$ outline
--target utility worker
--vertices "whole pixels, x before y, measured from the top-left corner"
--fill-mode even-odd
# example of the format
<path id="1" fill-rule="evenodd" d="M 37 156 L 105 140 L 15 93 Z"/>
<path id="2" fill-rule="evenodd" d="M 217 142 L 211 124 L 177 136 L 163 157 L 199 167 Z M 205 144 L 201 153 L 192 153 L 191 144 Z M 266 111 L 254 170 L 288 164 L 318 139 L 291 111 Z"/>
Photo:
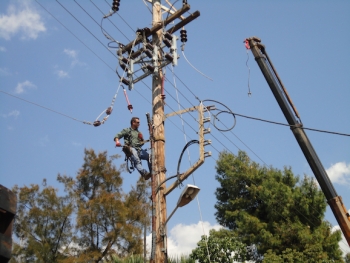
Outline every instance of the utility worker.
<path id="1" fill-rule="evenodd" d="M 130 148 L 129 155 L 127 152 L 128 150 L 124 148 L 123 150 L 126 154 L 131 160 L 134 166 L 139 172 L 144 179 L 147 180 L 151 177 L 151 173 L 146 171 L 142 166 L 141 160 L 146 160 L 148 164 L 149 170 L 151 172 L 151 165 L 149 161 L 149 156 L 148 151 L 140 148 L 145 144 L 142 133 L 137 130 L 140 124 L 140 121 L 138 117 L 132 117 L 131 121 L 130 122 L 132 127 L 123 129 L 122 131 L 115 135 L 114 140 L 118 148 L 122 146 L 119 139 L 124 138 L 124 142 L 125 146 Z"/>

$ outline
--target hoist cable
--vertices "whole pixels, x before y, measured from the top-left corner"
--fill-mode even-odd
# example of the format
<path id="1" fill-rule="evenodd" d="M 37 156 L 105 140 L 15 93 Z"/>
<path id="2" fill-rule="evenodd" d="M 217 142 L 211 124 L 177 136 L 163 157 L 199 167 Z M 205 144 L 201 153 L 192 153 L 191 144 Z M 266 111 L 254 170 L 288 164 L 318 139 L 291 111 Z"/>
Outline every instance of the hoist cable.
<path id="1" fill-rule="evenodd" d="M 250 87 L 250 67 L 248 65 L 249 57 L 249 53 L 247 48 L 247 56 L 246 65 L 248 69 L 248 96 L 250 97 L 252 93 L 251 94 Z"/>

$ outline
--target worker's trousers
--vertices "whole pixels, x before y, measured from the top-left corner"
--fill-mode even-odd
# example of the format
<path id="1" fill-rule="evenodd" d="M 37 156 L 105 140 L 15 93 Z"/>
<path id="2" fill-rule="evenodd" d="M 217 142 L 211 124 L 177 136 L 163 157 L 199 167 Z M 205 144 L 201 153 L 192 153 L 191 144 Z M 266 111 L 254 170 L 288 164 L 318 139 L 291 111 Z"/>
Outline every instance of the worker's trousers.
<path id="1" fill-rule="evenodd" d="M 132 154 L 130 158 L 133 163 L 134 167 L 138 170 L 141 175 L 146 175 L 144 174 L 148 173 L 146 169 L 144 169 L 142 165 L 141 160 L 146 160 L 148 164 L 149 170 L 150 172 L 151 170 L 151 165 L 149 161 L 149 154 L 147 151 L 147 150 L 142 149 L 139 151 L 132 147 L 130 147 L 132 151 Z"/>

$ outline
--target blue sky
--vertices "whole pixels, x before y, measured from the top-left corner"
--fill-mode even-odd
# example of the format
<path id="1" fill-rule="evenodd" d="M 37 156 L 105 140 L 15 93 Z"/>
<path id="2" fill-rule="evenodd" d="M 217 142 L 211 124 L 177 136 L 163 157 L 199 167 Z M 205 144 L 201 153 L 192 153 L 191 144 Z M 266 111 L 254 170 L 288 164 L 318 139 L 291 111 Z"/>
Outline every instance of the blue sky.
<path id="1" fill-rule="evenodd" d="M 98 0 L 84 1 L 46 1 L 42 0 L 10 1 L 0 1 L 0 100 L 1 160 L 0 183 L 6 187 L 40 184 L 45 177 L 49 184 L 61 189 L 56 180 L 57 173 L 75 176 L 83 162 L 84 148 L 92 148 L 96 151 L 108 151 L 109 156 L 121 152 L 114 147 L 113 136 L 128 125 L 131 117 L 138 116 L 141 120 L 141 131 L 148 137 L 145 113 L 151 111 L 151 77 L 136 84 L 133 91 L 126 90 L 134 112 L 129 112 L 115 69 L 122 73 L 113 49 L 106 48 L 110 41 L 103 35 L 100 24 L 103 14 L 109 13 L 111 1 Z M 196 71 L 179 51 L 180 58 L 176 67 L 167 67 L 165 86 L 166 98 L 165 113 L 198 105 L 200 100 L 211 99 L 225 104 L 235 113 L 278 122 L 287 123 L 251 53 L 246 51 L 242 40 L 255 35 L 261 39 L 301 117 L 305 127 L 350 134 L 350 50 L 346 46 L 350 39 L 350 1 L 209 1 L 189 0 L 190 12 L 200 10 L 201 16 L 186 26 L 188 38 L 184 53 L 188 61 L 206 77 Z M 236 153 L 241 148 L 256 162 L 281 169 L 285 166 L 291 166 L 295 174 L 314 176 L 289 128 L 248 119 L 237 116 L 235 128 L 224 134 L 211 125 L 211 133 L 204 137 L 212 140 L 212 145 L 205 148 L 213 154 L 186 182 L 201 187 L 197 202 L 193 202 L 177 211 L 168 223 L 170 252 L 175 254 L 188 253 L 203 233 L 218 226 L 215 219 L 215 190 L 218 186 L 215 177 L 215 164 L 219 151 L 226 150 Z M 337 192 L 343 199 L 345 206 L 350 210 L 350 137 L 306 131 Z M 114 39 L 125 44 L 133 40 L 137 28 L 151 27 L 152 15 L 143 0 L 121 1 L 119 13 L 103 21 L 102 28 Z M 167 176 L 175 175 L 180 154 L 187 141 L 197 139 L 197 113 L 180 117 L 172 117 L 165 122 Z M 97 128 L 82 122 L 92 122 L 108 107 L 118 90 L 113 112 L 105 123 Z M 183 157 L 180 170 L 184 171 L 198 159 L 198 147 L 194 144 Z M 138 173 L 123 173 L 125 192 L 137 181 Z M 174 209 L 181 189 L 177 189 L 167 197 L 168 215 Z M 337 223 L 331 211 L 327 209 L 326 218 L 335 228 Z M 227 127 L 232 126 L 232 118 L 220 116 Z M 349 247 L 342 242 L 343 251 L 349 252 Z M 183 1 L 177 1 L 174 6 L 179 9 Z M 114 163 L 118 166 L 124 162 L 120 159 Z M 248 82 L 252 96 L 248 97 Z M 169 7 L 165 0 L 162 5 Z"/>

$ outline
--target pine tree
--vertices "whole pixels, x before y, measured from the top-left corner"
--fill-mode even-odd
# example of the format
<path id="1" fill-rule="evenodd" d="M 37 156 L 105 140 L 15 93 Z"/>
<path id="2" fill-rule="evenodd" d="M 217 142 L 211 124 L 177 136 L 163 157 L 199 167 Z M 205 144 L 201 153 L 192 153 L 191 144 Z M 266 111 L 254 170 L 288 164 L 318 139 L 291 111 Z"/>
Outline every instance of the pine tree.
<path id="1" fill-rule="evenodd" d="M 233 231 L 238 238 L 250 248 L 252 257 L 258 262 L 343 262 L 338 242 L 342 239 L 339 231 L 332 233 L 330 224 L 324 220 L 326 201 L 315 180 L 305 177 L 301 180 L 293 174 L 291 168 L 286 168 L 282 171 L 271 167 L 260 167 L 257 163 L 250 161 L 249 157 L 243 152 L 239 152 L 237 156 L 223 151 L 220 155 L 216 168 L 217 172 L 216 178 L 221 185 L 216 191 L 217 202 L 215 206 L 217 219 L 220 224 Z"/>

